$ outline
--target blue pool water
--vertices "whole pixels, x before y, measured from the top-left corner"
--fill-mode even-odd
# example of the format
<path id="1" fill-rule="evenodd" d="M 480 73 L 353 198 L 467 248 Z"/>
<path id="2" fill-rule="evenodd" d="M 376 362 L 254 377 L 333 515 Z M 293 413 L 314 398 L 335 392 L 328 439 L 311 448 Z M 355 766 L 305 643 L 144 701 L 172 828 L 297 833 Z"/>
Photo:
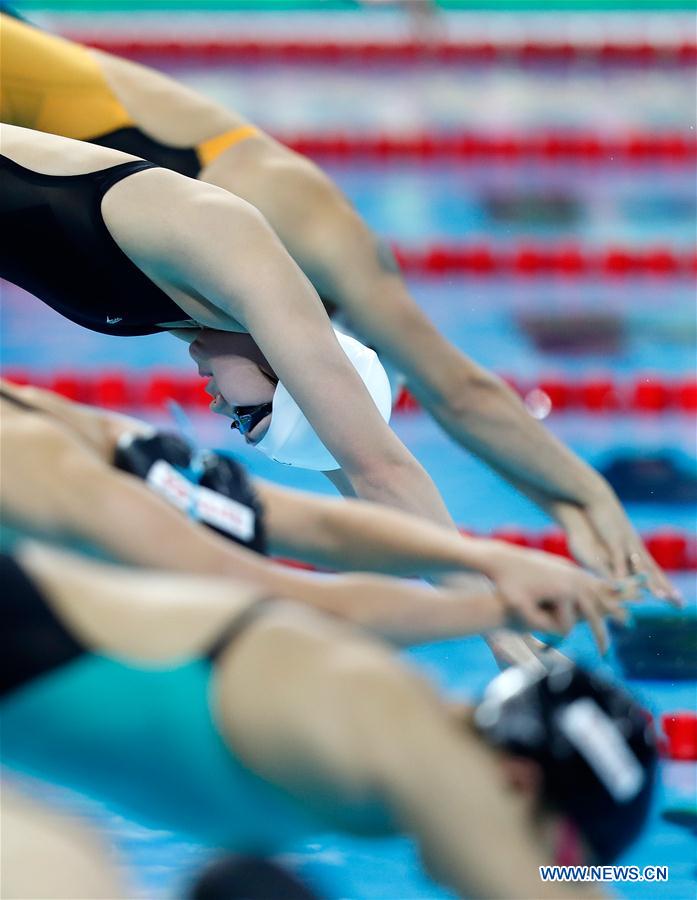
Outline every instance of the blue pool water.
<path id="1" fill-rule="evenodd" d="M 415 243 L 443 239 L 579 239 L 588 244 L 657 243 L 688 247 L 695 236 L 694 172 L 643 169 L 600 174 L 579 170 L 518 168 L 487 170 L 394 167 L 389 170 L 343 166 L 332 171 L 368 220 L 384 235 Z M 528 380 L 554 371 L 574 375 L 602 370 L 626 378 L 645 371 L 682 376 L 695 366 L 694 282 L 580 283 L 445 280 L 414 282 L 414 295 L 453 342 L 485 365 Z M 2 318 L 2 362 L 5 367 L 24 366 L 47 373 L 55 369 L 191 367 L 185 346 L 165 335 L 125 340 L 83 332 L 14 288 L 5 289 Z M 394 900 L 436 900 L 450 896 L 424 876 L 412 843 L 404 839 L 366 840 L 326 833 L 288 851 L 284 858 L 329 897 Z M 482 531 L 511 522 L 535 529 L 548 524 L 540 511 L 448 441 L 423 414 L 395 418 L 395 430 L 433 475 L 456 521 Z M 617 885 L 617 895 L 628 898 L 686 900 L 696 895 L 697 842 L 686 830 L 662 822 L 660 812 L 666 803 L 695 801 L 697 766 L 686 763 L 666 763 L 648 830 L 623 862 L 670 866 L 669 883 Z M 40 787 L 34 788 L 60 804 L 94 817 L 113 837 L 134 867 L 140 888 L 147 897 L 174 897 L 210 852 L 176 835 L 153 831 L 123 819 L 93 801 Z M 664 449 L 693 466 L 696 457 L 694 422 L 682 416 L 596 418 L 553 415 L 549 426 L 585 458 L 599 466 L 621 451 Z M 556 314 L 589 309 L 613 314 L 622 324 L 622 338 L 613 354 L 540 354 L 520 327 L 520 316 L 542 310 Z M 422 647 L 405 654 L 452 697 L 474 697 L 496 670 L 489 653 L 478 638 Z M 251 451 L 216 417 L 201 413 L 191 423 L 199 442 L 238 453 L 258 475 L 313 490 L 330 490 L 321 476 L 278 467 Z M 502 218 L 494 200 L 502 195 L 524 197 L 532 192 L 561 200 L 562 220 L 523 222 Z M 639 682 L 632 685 L 654 714 L 695 706 L 696 684 Z M 633 504 L 628 512 L 641 529 L 670 525 L 693 530 L 696 510 L 686 506 Z M 584 627 L 563 646 L 574 657 L 617 673 L 615 659 L 599 660 Z M 697 604 L 697 589 L 692 574 L 676 578 L 690 604 Z M 191 83 L 220 85 L 220 72 L 198 73 Z M 284 106 L 276 81 L 277 113 Z M 685 89 L 673 85 L 673 93 L 685 99 Z M 669 125 L 676 120 L 667 103 Z M 156 421 L 173 424 L 164 413 Z"/>
<path id="2" fill-rule="evenodd" d="M 691 167 L 668 167 L 654 171 L 642 166 L 609 165 L 599 171 L 596 167 L 493 164 L 460 166 L 452 164 L 416 169 L 404 164 L 351 166 L 330 163 L 326 168 L 377 231 L 406 243 L 429 239 L 485 240 L 495 243 L 522 239 L 540 241 L 582 240 L 585 245 L 628 243 L 639 245 L 650 243 L 690 248 L 694 240 L 697 217 L 696 201 L 691 188 L 695 177 Z M 527 199 L 527 210 L 519 212 Z"/>

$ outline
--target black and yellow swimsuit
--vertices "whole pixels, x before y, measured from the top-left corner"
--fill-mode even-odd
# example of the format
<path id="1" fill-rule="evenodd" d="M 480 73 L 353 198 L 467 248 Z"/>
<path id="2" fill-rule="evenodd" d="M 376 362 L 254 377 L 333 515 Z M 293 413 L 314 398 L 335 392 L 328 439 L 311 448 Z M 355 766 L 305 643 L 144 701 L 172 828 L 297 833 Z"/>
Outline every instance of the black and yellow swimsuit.
<path id="1" fill-rule="evenodd" d="M 190 148 L 172 146 L 153 139 L 143 132 L 111 90 L 95 58 L 85 47 L 42 31 L 12 16 L 0 13 L 0 36 L 2 47 L 0 58 L 0 116 L 3 122 L 65 137 L 88 141 L 135 155 L 161 166 L 194 178 L 228 148 L 259 133 L 253 125 L 245 124 L 225 132 Z"/>

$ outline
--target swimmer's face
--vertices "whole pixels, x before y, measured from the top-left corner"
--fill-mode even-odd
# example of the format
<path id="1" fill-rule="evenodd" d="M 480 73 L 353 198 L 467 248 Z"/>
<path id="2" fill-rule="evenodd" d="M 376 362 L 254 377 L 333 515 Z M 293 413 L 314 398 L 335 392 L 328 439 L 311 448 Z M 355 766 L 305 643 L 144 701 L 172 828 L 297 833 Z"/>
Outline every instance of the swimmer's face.
<path id="1" fill-rule="evenodd" d="M 213 398 L 209 408 L 217 414 L 233 419 L 233 407 L 251 407 L 267 403 L 272 400 L 277 380 L 268 362 L 250 336 L 245 334 L 204 330 L 190 346 L 190 354 L 197 364 L 200 376 L 210 378 L 205 391 Z M 248 443 L 255 444 L 262 439 L 269 427 L 271 416 L 266 414 L 244 437 Z"/>

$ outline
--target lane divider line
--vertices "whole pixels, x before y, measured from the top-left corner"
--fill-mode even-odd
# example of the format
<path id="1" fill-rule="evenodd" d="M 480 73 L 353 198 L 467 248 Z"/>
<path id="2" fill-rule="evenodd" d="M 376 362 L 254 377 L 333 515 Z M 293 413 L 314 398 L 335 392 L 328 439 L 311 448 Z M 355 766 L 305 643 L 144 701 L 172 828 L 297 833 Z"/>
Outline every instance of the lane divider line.
<path id="1" fill-rule="evenodd" d="M 578 413 L 597 415 L 622 413 L 652 416 L 671 414 L 695 416 L 697 412 L 697 378 L 691 374 L 669 378 L 647 372 L 627 379 L 617 379 L 608 375 L 591 375 L 584 377 L 542 376 L 535 382 L 504 374 L 500 375 L 524 400 L 534 415 L 543 412 L 542 418 L 551 413 Z M 187 373 L 177 370 L 148 370 L 141 372 L 118 370 L 58 370 L 48 373 L 20 367 L 4 367 L 2 377 L 19 384 L 32 384 L 49 389 L 72 400 L 113 409 L 147 408 L 160 410 L 171 400 L 191 410 L 208 408 L 212 398 L 204 390 L 206 381 L 194 373 Z M 415 413 L 421 407 L 407 388 L 402 388 L 395 403 L 395 413 Z"/>
<path id="2" fill-rule="evenodd" d="M 675 572 L 697 571 L 697 534 L 674 528 L 661 528 L 642 532 L 642 538 L 653 558 L 665 570 Z M 514 525 L 508 525 L 486 533 L 474 531 L 463 527 L 459 529 L 463 535 L 489 537 L 522 547 L 545 551 L 572 560 L 566 536 L 561 530 L 554 528 L 539 530 L 533 530 Z M 314 566 L 294 560 L 280 559 L 285 564 L 302 569 L 315 570 Z"/>
<path id="3" fill-rule="evenodd" d="M 572 280 L 588 278 L 603 279 L 647 278 L 654 279 L 697 277 L 697 253 L 694 249 L 681 251 L 664 246 L 644 247 L 585 247 L 576 243 L 567 242 L 562 244 L 521 244 L 510 246 L 501 246 L 489 243 L 435 243 L 421 247 L 400 245 L 393 246 L 399 263 L 406 275 L 442 278 L 449 276 L 506 277 L 521 279 L 556 277 Z"/>
<path id="4" fill-rule="evenodd" d="M 628 65 L 646 67 L 673 65 L 694 65 L 697 61 L 697 43 L 693 40 L 658 42 L 647 40 L 605 40 L 585 41 L 532 39 L 507 41 L 478 40 L 474 41 L 439 40 L 428 42 L 410 39 L 384 40 L 360 40 L 304 39 L 292 40 L 242 39 L 208 36 L 185 38 L 165 34 L 112 36 L 101 32 L 65 32 L 70 39 L 118 55 L 167 59 L 190 59 L 241 64 L 327 65 L 404 64 L 445 65 L 514 63 L 521 65 L 590 63 L 598 65 Z"/>
<path id="5" fill-rule="evenodd" d="M 649 164 L 693 165 L 697 159 L 697 140 L 692 133 L 671 130 L 662 132 L 644 131 L 616 134 L 604 134 L 585 129 L 522 133 L 490 133 L 475 131 L 434 132 L 426 131 L 407 133 L 380 132 L 372 134 L 332 131 L 277 134 L 276 138 L 297 152 L 321 161 L 342 162 L 353 161 L 387 163 L 404 162 L 423 164 L 434 162 L 456 162 L 460 164 L 484 162 L 579 163 L 586 165 L 624 165 Z"/>

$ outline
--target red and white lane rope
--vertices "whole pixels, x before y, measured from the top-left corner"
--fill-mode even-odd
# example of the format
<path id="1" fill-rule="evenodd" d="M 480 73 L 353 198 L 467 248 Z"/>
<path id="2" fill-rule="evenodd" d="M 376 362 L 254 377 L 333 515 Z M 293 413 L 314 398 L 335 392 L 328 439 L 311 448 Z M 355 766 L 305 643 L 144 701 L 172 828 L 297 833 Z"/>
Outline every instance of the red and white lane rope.
<path id="1" fill-rule="evenodd" d="M 697 42 L 687 33 L 684 38 L 661 42 L 647 39 L 620 39 L 570 40 L 549 38 L 498 40 L 436 40 L 428 42 L 407 38 L 394 39 L 337 38 L 333 39 L 295 37 L 291 39 L 214 36 L 209 34 L 188 36 L 177 34 L 108 34 L 84 30 L 63 32 L 71 39 L 119 55 L 165 59 L 189 59 L 240 64 L 253 63 L 295 65 L 424 65 L 501 64 L 553 64 L 590 63 L 604 65 L 656 66 L 661 65 L 694 65 L 697 61 Z"/>
<path id="2" fill-rule="evenodd" d="M 622 166 L 647 163 L 676 166 L 694 165 L 697 160 L 697 139 L 693 133 L 672 131 L 654 132 L 635 132 L 617 135 L 604 135 L 589 130 L 551 131 L 499 134 L 465 131 L 442 133 L 425 131 L 406 134 L 383 133 L 363 134 L 356 132 L 314 132 L 275 135 L 280 141 L 300 153 L 327 162 L 361 162 L 426 164 L 434 162 L 452 162 L 460 164 L 489 162 L 550 164 L 563 163 Z"/>
<path id="3" fill-rule="evenodd" d="M 639 375 L 629 379 L 619 379 L 612 376 L 566 377 L 543 377 L 535 382 L 509 377 L 504 374 L 504 379 L 526 400 L 532 411 L 543 409 L 546 413 L 576 412 L 591 415 L 602 415 L 610 412 L 653 416 L 661 414 L 695 415 L 697 411 L 697 380 L 692 374 L 681 377 L 663 377 L 655 375 Z M 5 367 L 2 376 L 19 384 L 35 384 L 52 390 L 75 401 L 116 409 L 145 408 L 156 409 L 164 407 L 168 400 L 174 400 L 188 409 L 206 409 L 212 399 L 204 392 L 205 381 L 194 373 L 167 370 L 136 372 L 117 370 L 84 372 L 59 370 L 44 375 L 34 370 Z M 395 404 L 395 413 L 412 413 L 419 409 L 418 402 L 403 388 Z"/>
<path id="4" fill-rule="evenodd" d="M 653 557 L 662 568 L 674 572 L 697 570 L 697 535 L 683 530 L 671 528 L 662 528 L 642 533 L 642 538 Z M 514 525 L 509 525 L 479 536 L 491 537 L 524 547 L 542 550 L 571 559 L 566 536 L 562 531 L 553 528 L 537 531 Z M 312 565 L 284 559 L 283 563 L 300 568 L 314 570 Z M 463 534 L 475 535 L 478 533 L 466 528 L 459 528 Z"/>
<path id="5" fill-rule="evenodd" d="M 397 258 L 405 274 L 438 278 L 450 276 L 502 277 L 529 278 L 556 276 L 569 279 L 589 278 L 606 279 L 634 277 L 651 278 L 684 277 L 693 279 L 697 274 L 697 252 L 676 250 L 666 246 L 644 247 L 588 247 L 572 242 L 561 244 L 521 244 L 509 246 L 486 243 L 476 244 L 443 242 L 419 247 L 395 246 Z"/>

